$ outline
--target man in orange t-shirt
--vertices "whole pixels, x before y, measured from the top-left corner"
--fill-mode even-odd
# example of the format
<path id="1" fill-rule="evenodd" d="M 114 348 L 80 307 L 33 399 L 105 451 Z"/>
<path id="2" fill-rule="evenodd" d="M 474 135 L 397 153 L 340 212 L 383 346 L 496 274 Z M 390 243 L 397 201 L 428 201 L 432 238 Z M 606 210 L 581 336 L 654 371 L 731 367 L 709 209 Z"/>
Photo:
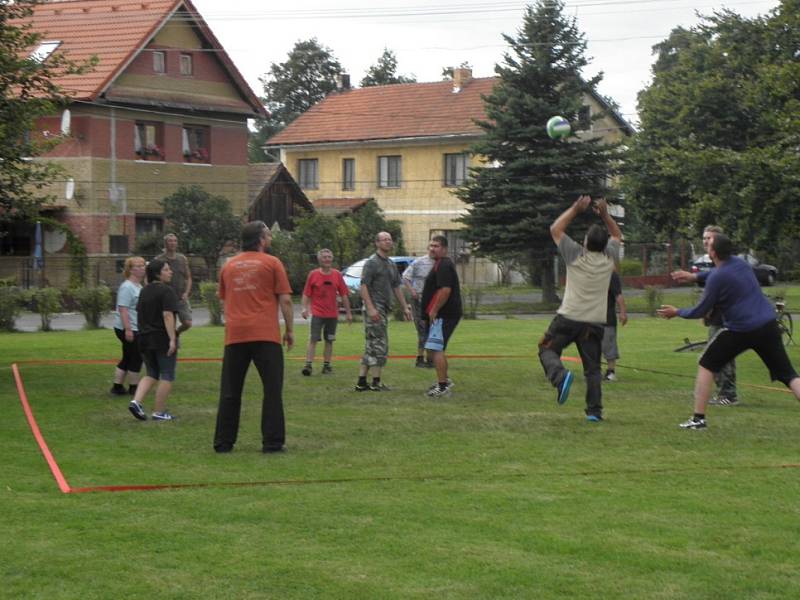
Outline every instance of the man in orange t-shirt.
<path id="1" fill-rule="evenodd" d="M 244 225 L 241 232 L 242 252 L 227 262 L 220 273 L 218 295 L 224 304 L 225 318 L 225 346 L 221 378 L 220 397 L 213 448 L 219 453 L 230 452 L 237 440 L 243 386 L 250 363 L 254 363 L 261 379 L 263 391 L 261 428 L 262 432 L 262 451 L 266 453 L 283 451 L 285 439 L 285 426 L 282 397 L 284 363 L 281 342 L 285 343 L 288 351 L 293 345 L 293 309 L 291 299 L 291 288 L 283 265 L 279 259 L 265 253 L 272 241 L 271 232 L 262 221 L 254 221 Z M 282 339 L 278 317 L 279 307 L 285 323 L 285 331 Z"/>

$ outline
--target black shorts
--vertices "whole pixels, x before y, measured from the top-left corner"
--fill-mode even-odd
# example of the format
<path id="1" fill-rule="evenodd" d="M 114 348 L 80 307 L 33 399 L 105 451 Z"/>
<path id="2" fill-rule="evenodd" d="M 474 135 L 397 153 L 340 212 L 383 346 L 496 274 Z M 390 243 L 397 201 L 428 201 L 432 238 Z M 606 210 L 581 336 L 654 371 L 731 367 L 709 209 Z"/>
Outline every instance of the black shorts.
<path id="1" fill-rule="evenodd" d="M 771 379 L 779 381 L 788 386 L 790 381 L 798 376 L 792 365 L 784 347 L 780 330 L 776 321 L 771 321 L 756 329 L 745 332 L 736 332 L 723 328 L 711 339 L 699 360 L 701 366 L 715 373 L 719 372 L 724 366 L 744 351 L 751 349 L 757 353 L 769 370 Z"/>
<path id="2" fill-rule="evenodd" d="M 448 342 L 460 320 L 460 317 L 450 318 L 446 317 L 442 317 L 443 345 L 442 351 L 446 350 Z M 426 320 L 425 339 L 428 338 L 431 320 Z"/>

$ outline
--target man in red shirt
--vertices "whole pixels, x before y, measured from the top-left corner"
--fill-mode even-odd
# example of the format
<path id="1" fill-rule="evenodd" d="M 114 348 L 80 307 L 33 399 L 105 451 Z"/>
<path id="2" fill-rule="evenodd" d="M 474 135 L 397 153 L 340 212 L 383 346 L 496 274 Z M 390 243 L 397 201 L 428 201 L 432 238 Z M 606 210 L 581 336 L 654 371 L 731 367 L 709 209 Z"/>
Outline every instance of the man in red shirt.
<path id="1" fill-rule="evenodd" d="M 303 376 L 310 376 L 317 343 L 324 337 L 324 361 L 322 374 L 332 373 L 331 361 L 333 344 L 338 322 L 338 308 L 337 295 L 341 297 L 346 313 L 347 322 L 352 324 L 352 318 L 347 289 L 340 271 L 332 268 L 333 254 L 330 249 L 323 249 L 318 252 L 317 257 L 320 268 L 312 271 L 308 274 L 302 297 L 302 317 L 307 320 L 309 312 L 312 316 L 305 365 L 302 370 Z"/>
<path id="2" fill-rule="evenodd" d="M 254 363 L 261 379 L 263 391 L 261 428 L 262 432 L 262 452 L 282 452 L 285 440 L 285 426 L 282 396 L 284 361 L 281 342 L 285 343 L 288 351 L 293 345 L 293 311 L 290 285 L 283 265 L 278 258 L 265 253 L 272 241 L 271 232 L 262 221 L 254 221 L 244 225 L 241 232 L 242 252 L 228 261 L 220 273 L 218 294 L 225 306 L 225 346 L 221 378 L 220 398 L 213 447 L 217 453 L 231 452 L 237 439 L 243 386 L 250 362 Z M 278 311 L 279 307 L 285 323 L 285 332 L 281 339 Z"/>

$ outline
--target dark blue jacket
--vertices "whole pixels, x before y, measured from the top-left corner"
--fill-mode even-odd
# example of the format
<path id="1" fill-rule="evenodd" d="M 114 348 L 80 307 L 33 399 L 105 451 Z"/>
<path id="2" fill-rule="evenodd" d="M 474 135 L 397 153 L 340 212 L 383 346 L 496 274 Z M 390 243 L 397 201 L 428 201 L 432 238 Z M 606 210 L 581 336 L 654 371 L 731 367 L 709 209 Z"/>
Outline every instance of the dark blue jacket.
<path id="1" fill-rule="evenodd" d="M 709 272 L 703 294 L 698 304 L 692 308 L 679 309 L 678 315 L 686 319 L 700 318 L 716 306 L 721 309 L 723 316 L 723 325 L 729 330 L 742 332 L 754 330 L 775 319 L 775 310 L 762 291 L 751 266 L 741 258 L 733 256 Z"/>

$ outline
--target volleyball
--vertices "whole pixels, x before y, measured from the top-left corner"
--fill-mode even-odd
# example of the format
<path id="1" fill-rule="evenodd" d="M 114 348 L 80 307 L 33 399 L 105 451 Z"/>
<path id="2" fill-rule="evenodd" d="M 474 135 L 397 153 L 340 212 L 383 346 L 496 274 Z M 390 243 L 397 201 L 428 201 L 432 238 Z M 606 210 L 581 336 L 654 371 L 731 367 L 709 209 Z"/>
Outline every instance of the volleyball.
<path id="1" fill-rule="evenodd" d="M 570 124 L 564 117 L 558 116 L 554 116 L 547 121 L 546 130 L 549 137 L 553 139 L 559 139 L 568 136 L 571 130 Z"/>

